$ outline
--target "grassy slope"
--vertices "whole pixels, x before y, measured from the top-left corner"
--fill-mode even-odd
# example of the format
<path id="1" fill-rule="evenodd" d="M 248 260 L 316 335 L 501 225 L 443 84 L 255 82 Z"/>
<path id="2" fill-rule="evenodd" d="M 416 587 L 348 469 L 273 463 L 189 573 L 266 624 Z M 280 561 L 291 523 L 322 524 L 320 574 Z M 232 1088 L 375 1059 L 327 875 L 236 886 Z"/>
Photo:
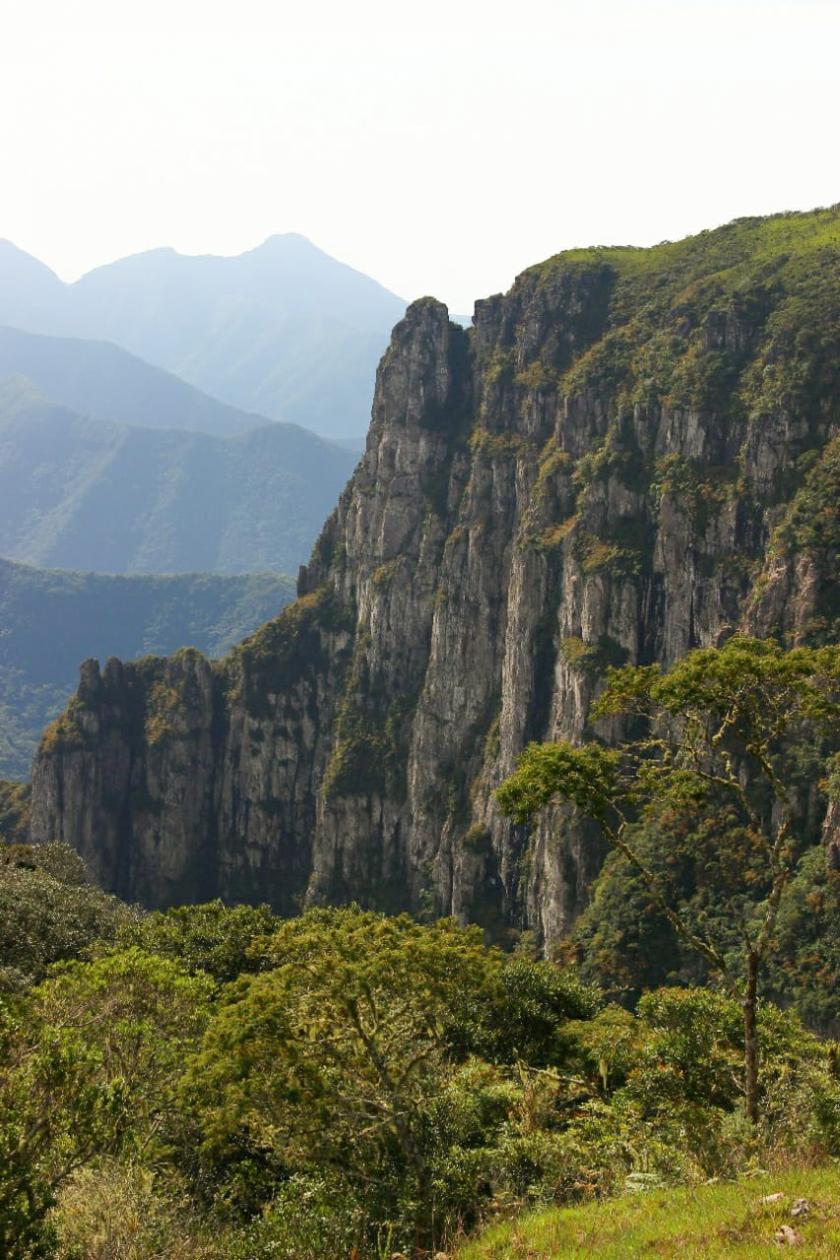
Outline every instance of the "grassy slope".
<path id="1" fill-rule="evenodd" d="M 785 1253 L 786 1248 L 773 1241 L 778 1230 L 788 1224 L 801 1236 L 793 1254 L 805 1260 L 834 1260 L 840 1253 L 840 1172 L 835 1168 L 786 1172 L 778 1176 L 766 1174 L 740 1182 L 675 1190 L 653 1191 L 580 1207 L 544 1210 L 489 1229 L 456 1252 L 457 1260 L 633 1260 L 644 1257 L 672 1260 L 763 1260 L 768 1256 Z M 791 1216 L 791 1206 L 799 1197 L 808 1200 L 811 1212 L 804 1222 Z M 761 1203 L 764 1196 L 783 1191 L 786 1199 L 772 1204 Z"/>
<path id="2" fill-rule="evenodd" d="M 146 654 L 165 655 L 189 644 L 211 656 L 219 656 L 294 599 L 294 583 L 290 577 L 274 574 L 223 576 L 200 574 L 128 577 L 32 568 L 0 559 L 0 777 L 25 778 L 37 740 L 46 724 L 62 710 L 76 686 L 78 666 L 86 657 L 131 659 Z"/>

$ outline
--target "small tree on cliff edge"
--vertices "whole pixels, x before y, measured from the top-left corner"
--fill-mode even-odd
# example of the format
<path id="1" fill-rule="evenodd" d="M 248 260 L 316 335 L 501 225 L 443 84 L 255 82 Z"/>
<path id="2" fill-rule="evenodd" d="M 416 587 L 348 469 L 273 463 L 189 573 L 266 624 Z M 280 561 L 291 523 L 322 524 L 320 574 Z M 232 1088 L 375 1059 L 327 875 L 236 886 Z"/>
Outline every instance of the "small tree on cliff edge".
<path id="1" fill-rule="evenodd" d="M 503 812 L 521 825 L 554 799 L 566 800 L 592 821 L 644 879 L 657 906 L 675 930 L 717 972 L 743 1009 L 746 1115 L 754 1123 L 758 1115 L 757 987 L 761 968 L 773 948 L 773 935 L 781 900 L 804 845 L 799 834 L 805 794 L 815 786 L 816 769 L 840 743 L 840 647 L 784 651 L 774 642 L 735 636 L 721 648 L 696 650 L 664 674 L 657 665 L 611 670 L 607 688 L 592 711 L 595 718 L 624 716 L 630 726 L 645 731 L 640 737 L 609 747 L 593 742 L 577 747 L 565 742 L 529 746 L 496 794 Z M 728 943 L 705 925 L 693 921 L 641 854 L 636 840 L 645 826 L 706 825 L 723 811 L 728 818 L 727 844 L 737 835 L 737 873 L 726 908 Z M 736 952 L 730 947 L 733 932 L 741 945 Z"/>

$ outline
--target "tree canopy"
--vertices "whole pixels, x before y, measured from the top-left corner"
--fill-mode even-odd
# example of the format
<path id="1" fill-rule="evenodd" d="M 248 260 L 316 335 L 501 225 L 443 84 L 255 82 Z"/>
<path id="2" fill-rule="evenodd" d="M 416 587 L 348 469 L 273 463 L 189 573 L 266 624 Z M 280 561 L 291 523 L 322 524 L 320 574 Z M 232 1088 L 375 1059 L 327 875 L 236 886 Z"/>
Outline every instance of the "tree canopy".
<path id="1" fill-rule="evenodd" d="M 611 746 L 595 740 L 579 747 L 567 742 L 529 746 L 497 794 L 501 809 L 522 824 L 554 799 L 564 800 L 591 819 L 643 880 L 658 910 L 673 928 L 722 978 L 744 1009 L 747 1114 L 757 1116 L 757 1060 L 756 1007 L 759 970 L 772 952 L 780 903 L 813 833 L 813 797 L 840 742 L 840 647 L 784 649 L 775 643 L 736 635 L 720 648 L 696 650 L 665 672 L 658 666 L 628 666 L 610 671 L 608 685 L 593 710 L 593 719 L 610 723 L 620 736 Z M 697 850 L 710 838 L 720 851 L 726 914 L 713 923 L 709 917 L 694 918 L 669 894 L 668 881 L 645 856 L 644 836 L 652 830 L 666 849 L 679 833 Z"/>

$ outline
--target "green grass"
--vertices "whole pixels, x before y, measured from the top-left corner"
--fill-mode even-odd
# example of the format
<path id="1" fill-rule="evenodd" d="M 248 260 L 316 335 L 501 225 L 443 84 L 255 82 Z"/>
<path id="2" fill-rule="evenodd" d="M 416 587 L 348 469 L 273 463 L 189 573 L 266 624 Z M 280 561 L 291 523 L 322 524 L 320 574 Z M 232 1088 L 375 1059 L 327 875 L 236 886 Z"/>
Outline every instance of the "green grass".
<path id="1" fill-rule="evenodd" d="M 524 275 L 536 274 L 543 278 L 559 266 L 564 268 L 575 263 L 609 262 L 625 280 L 683 270 L 692 273 L 692 279 L 711 274 L 747 274 L 763 265 L 784 265 L 792 256 L 815 253 L 826 248 L 840 249 L 840 207 L 836 206 L 808 212 L 783 213 L 762 218 L 742 218 L 720 227 L 675 242 L 667 241 L 650 248 L 628 246 L 583 248 L 566 251 L 528 269 Z"/>
<path id="2" fill-rule="evenodd" d="M 832 1167 L 761 1175 L 738 1182 L 673 1190 L 657 1190 L 579 1207 L 544 1210 L 489 1229 L 456 1251 L 456 1260 L 634 1260 L 643 1257 L 660 1260 L 762 1260 L 788 1250 L 773 1239 L 782 1226 L 793 1226 L 801 1240 L 793 1252 L 801 1260 L 835 1260 L 840 1254 L 840 1169 Z M 807 1199 L 811 1210 L 806 1220 L 791 1217 L 791 1206 L 799 1198 Z M 764 1197 L 781 1191 L 787 1196 L 779 1202 L 762 1203 Z"/>

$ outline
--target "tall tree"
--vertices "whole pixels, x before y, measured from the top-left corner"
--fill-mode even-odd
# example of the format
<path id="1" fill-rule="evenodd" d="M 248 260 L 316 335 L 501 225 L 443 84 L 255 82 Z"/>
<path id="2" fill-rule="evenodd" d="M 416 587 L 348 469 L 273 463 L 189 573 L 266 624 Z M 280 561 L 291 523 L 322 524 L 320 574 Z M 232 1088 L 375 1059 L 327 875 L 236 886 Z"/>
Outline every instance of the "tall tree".
<path id="1" fill-rule="evenodd" d="M 244 1131 L 255 1149 L 275 1150 L 289 1170 L 340 1169 L 350 1182 L 367 1187 L 387 1178 L 394 1167 L 403 1169 L 416 1206 L 415 1239 L 418 1252 L 426 1249 L 433 1235 L 431 1169 L 422 1131 L 424 1111 L 446 1075 L 447 1027 L 454 1013 L 483 991 L 491 1001 L 497 994 L 501 955 L 484 949 L 479 929 L 461 930 L 448 920 L 426 928 L 404 917 L 389 919 L 353 908 L 339 911 L 317 910 L 284 924 L 265 944 L 269 972 L 241 978 L 209 1027 L 203 1051 L 190 1070 L 189 1096 L 204 1125 L 207 1154 L 223 1161 L 230 1142 L 241 1143 Z"/>
<path id="2" fill-rule="evenodd" d="M 645 881 L 658 908 L 681 937 L 704 958 L 738 1000 L 743 1011 L 746 1115 L 754 1123 L 758 1116 L 758 1043 L 756 1025 L 759 974 L 774 946 L 774 933 L 781 901 L 803 852 L 802 817 L 825 760 L 840 742 L 840 647 L 784 651 L 777 643 L 738 636 L 718 649 L 699 649 L 663 673 L 657 665 L 611 670 L 608 685 L 592 712 L 595 719 L 615 719 L 637 735 L 610 746 L 594 741 L 578 747 L 566 742 L 528 746 L 518 762 L 517 770 L 496 792 L 503 812 L 523 824 L 554 799 L 564 800 L 597 825 L 610 844 L 622 854 Z M 668 892 L 660 874 L 644 859 L 635 840 L 642 827 L 656 824 L 666 836 L 668 823 L 703 827 L 723 812 L 727 815 L 727 843 L 736 837 L 725 943 L 713 927 L 693 922 Z M 729 948 L 733 932 L 740 943 L 740 958 Z"/>

